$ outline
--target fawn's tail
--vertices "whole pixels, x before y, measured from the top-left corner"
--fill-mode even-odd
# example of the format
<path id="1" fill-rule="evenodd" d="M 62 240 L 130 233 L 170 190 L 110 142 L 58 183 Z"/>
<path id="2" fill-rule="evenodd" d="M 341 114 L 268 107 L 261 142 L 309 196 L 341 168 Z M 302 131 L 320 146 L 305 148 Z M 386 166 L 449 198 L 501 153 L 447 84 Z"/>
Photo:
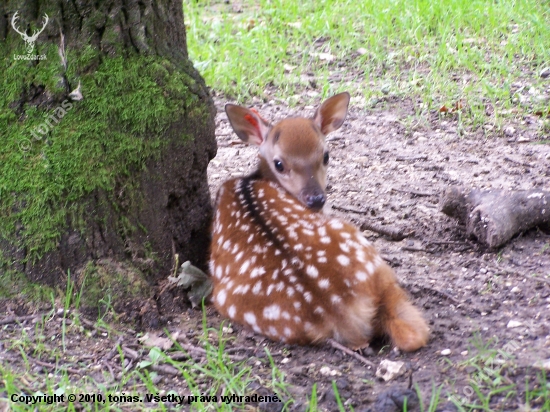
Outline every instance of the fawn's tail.
<path id="1" fill-rule="evenodd" d="M 379 324 L 381 332 L 389 336 L 395 345 L 400 349 L 407 352 L 414 351 L 426 345 L 429 337 L 429 329 L 422 315 L 409 301 L 404 291 L 398 284 L 389 266 L 382 276 L 383 293 L 381 297 L 379 312 Z"/>

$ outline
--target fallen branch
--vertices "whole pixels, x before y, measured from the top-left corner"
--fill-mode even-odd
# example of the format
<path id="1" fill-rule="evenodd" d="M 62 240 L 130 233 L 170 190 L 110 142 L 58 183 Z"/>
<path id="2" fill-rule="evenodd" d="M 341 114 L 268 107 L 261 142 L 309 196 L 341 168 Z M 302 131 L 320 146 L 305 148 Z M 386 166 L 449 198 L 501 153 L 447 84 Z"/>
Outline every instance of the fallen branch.
<path id="1" fill-rule="evenodd" d="M 414 284 L 414 285 L 401 282 L 400 281 L 400 285 L 405 289 L 409 291 L 410 291 L 413 286 L 419 289 L 430 293 L 431 294 L 447 300 L 456 305 L 460 304 L 460 302 L 458 301 L 453 297 L 447 293 L 436 289 L 421 285 L 417 284 Z"/>
<path id="2" fill-rule="evenodd" d="M 468 194 L 465 188 L 451 188 L 446 191 L 440 202 L 441 211 L 449 216 L 456 218 L 465 225 L 467 235 L 473 237 L 490 248 L 497 248 L 505 243 L 517 234 L 539 225 L 550 223 L 550 192 L 538 190 L 518 191 L 514 192 L 502 190 L 487 191 L 471 190 Z"/>
<path id="3" fill-rule="evenodd" d="M 36 319 L 42 317 L 52 317 L 52 315 L 59 315 L 63 314 L 64 310 L 63 309 L 59 309 L 54 313 L 51 311 L 43 313 L 39 313 L 31 315 L 17 316 L 10 316 L 0 319 L 0 325 L 4 325 L 14 323 L 18 323 Z"/>
<path id="4" fill-rule="evenodd" d="M 396 161 L 424 161 L 428 160 L 428 156 L 426 155 L 420 155 L 418 156 L 409 156 L 411 157 L 405 156 L 398 156 L 396 157 Z"/>
<path id="5" fill-rule="evenodd" d="M 54 370 L 63 370 L 73 374 L 82 375 L 84 374 L 83 371 L 78 370 L 70 367 L 61 366 L 46 362 L 35 359 L 27 355 L 26 358 L 36 364 Z"/>
<path id="6" fill-rule="evenodd" d="M 373 368 L 376 368 L 375 364 L 370 361 L 364 357 L 350 349 L 333 340 L 334 339 L 328 339 L 328 341 L 327 341 L 330 345 L 336 349 L 340 350 L 350 356 L 351 356 L 360 361 L 366 365 Z"/>
<path id="7" fill-rule="evenodd" d="M 393 188 L 392 187 L 392 191 L 403 193 L 407 193 L 415 196 L 422 197 L 427 197 L 434 196 L 437 194 L 433 193 L 429 193 L 416 191 L 410 190 L 405 190 Z"/>
<path id="8" fill-rule="evenodd" d="M 391 240 L 398 241 L 405 239 L 405 238 L 410 236 L 415 232 L 411 232 L 405 233 L 405 229 L 399 229 L 385 228 L 379 225 L 373 223 L 365 222 L 361 222 L 360 227 L 361 230 L 368 230 L 382 235 L 390 238 Z"/>
<path id="9" fill-rule="evenodd" d="M 355 213 L 360 214 L 369 214 L 370 212 L 370 210 L 359 210 L 351 208 L 347 208 L 342 206 L 335 205 L 331 205 L 332 209 L 339 210 L 339 211 Z"/>

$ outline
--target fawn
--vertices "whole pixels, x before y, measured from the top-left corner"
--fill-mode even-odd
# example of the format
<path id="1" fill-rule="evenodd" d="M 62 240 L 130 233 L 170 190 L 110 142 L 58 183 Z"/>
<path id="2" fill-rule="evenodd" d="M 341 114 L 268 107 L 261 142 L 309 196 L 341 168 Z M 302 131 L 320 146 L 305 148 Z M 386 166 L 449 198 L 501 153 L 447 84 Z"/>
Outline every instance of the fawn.
<path id="1" fill-rule="evenodd" d="M 326 172 L 329 158 L 325 135 L 339 128 L 346 118 L 350 97 L 349 93 L 341 93 L 326 100 L 317 110 L 313 118 L 287 118 L 272 126 L 254 110 L 230 104 L 224 108 L 235 132 L 243 141 L 259 146 L 260 162 L 257 171 L 250 176 L 226 181 L 219 190 L 213 228 L 210 268 L 213 282 L 213 300 L 218 312 L 236 322 L 246 325 L 256 332 L 287 343 L 308 344 L 332 339 L 352 348 L 364 347 L 376 335 L 388 335 L 400 350 L 413 351 L 427 344 L 429 329 L 421 314 L 408 300 L 390 268 L 357 228 L 345 222 L 318 212 L 325 203 Z"/>

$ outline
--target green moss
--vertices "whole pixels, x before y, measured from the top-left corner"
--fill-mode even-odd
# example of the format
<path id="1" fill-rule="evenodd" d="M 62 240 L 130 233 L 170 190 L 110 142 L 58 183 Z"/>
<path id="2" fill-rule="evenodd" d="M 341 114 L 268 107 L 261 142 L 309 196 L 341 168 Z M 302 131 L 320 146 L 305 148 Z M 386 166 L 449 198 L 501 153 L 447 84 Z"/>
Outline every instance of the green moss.
<path id="1" fill-rule="evenodd" d="M 40 64 L 7 58 L 0 63 L 3 92 L 0 96 L 0 129 L 4 132 L 0 151 L 0 236 L 27 250 L 31 257 L 36 258 L 55 248 L 68 218 L 74 223 L 81 221 L 86 209 L 81 200 L 97 189 L 111 190 L 134 171 L 142 169 L 147 159 L 151 158 L 168 139 L 164 136 L 169 126 L 185 116 L 204 116 L 205 110 L 191 91 L 197 87 L 193 79 L 177 70 L 169 61 L 154 57 L 134 56 L 106 58 L 91 47 L 67 51 L 68 71 L 64 74 L 74 89 L 80 82 L 83 101 L 67 101 L 61 83 L 63 71 L 56 45 L 52 45 L 38 52 L 48 55 Z M 37 107 L 26 103 L 20 108 L 16 103 L 27 96 L 30 85 L 45 87 L 45 94 L 51 99 Z M 7 45 L 0 45 L 0 53 L 10 56 Z M 190 138 L 182 134 L 179 138 L 184 142 Z"/>
<path id="2" fill-rule="evenodd" d="M 104 304 L 111 301 L 111 298 L 116 298 L 117 303 L 121 303 L 138 298 L 148 299 L 151 289 L 145 280 L 143 274 L 138 270 L 133 267 L 107 259 L 103 259 L 96 264 L 89 263 L 85 269 L 81 278 L 81 283 L 76 285 L 75 292 L 80 294 L 80 304 L 85 307 L 92 308 L 97 308 L 100 313 L 107 309 Z"/>
<path id="3" fill-rule="evenodd" d="M 0 299 L 6 298 L 11 299 L 15 298 L 18 299 L 23 298 L 28 301 L 37 302 L 48 302 L 52 300 L 52 295 L 54 298 L 57 294 L 54 288 L 43 285 L 30 282 L 23 274 L 14 270 L 2 271 L 0 278 Z"/>

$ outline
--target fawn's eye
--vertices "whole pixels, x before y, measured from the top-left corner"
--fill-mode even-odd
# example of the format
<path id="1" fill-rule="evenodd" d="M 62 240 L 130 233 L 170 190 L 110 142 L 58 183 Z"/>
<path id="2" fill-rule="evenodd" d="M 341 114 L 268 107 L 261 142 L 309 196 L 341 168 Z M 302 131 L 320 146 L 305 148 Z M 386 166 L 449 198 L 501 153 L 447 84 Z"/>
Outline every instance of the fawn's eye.
<path id="1" fill-rule="evenodd" d="M 282 173 L 284 171 L 284 167 L 281 161 L 279 160 L 274 160 L 274 165 L 276 170 L 280 173 Z"/>
<path id="2" fill-rule="evenodd" d="M 326 152 L 324 154 L 323 160 L 323 164 L 326 165 L 328 164 L 329 160 L 329 154 L 330 153 Z"/>

